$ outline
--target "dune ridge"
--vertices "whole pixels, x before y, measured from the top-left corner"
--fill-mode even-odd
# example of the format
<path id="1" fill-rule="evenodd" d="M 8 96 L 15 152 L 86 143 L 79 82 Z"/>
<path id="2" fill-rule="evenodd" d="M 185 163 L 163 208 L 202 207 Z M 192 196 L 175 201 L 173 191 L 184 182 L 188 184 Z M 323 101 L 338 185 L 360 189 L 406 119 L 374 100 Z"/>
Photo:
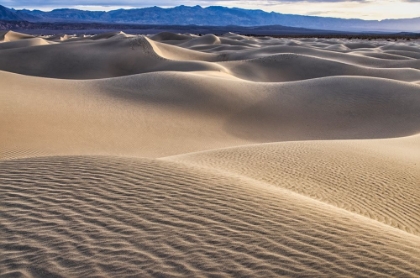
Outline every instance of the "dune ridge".
<path id="1" fill-rule="evenodd" d="M 396 42 L 335 39 L 250 37 L 229 33 L 222 36 L 162 33 L 154 35 L 136 36 L 121 32 L 79 36 L 75 35 L 32 36 L 8 31 L 0 34 L 0 225 L 0 277 L 336 277 L 418 277 L 420 272 L 420 45 L 417 40 Z"/>

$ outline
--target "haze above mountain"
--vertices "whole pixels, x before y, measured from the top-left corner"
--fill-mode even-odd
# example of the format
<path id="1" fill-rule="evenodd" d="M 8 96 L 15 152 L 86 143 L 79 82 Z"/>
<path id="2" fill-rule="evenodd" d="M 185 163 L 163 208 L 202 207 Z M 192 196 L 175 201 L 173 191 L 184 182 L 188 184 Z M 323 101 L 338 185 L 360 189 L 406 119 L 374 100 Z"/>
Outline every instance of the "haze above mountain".
<path id="1" fill-rule="evenodd" d="M 217 6 L 213 6 L 205 8 L 198 6 L 191 7 L 187 6 L 180 6 L 172 8 L 164 8 L 156 7 L 133 9 L 120 9 L 107 12 L 103 11 L 86 11 L 74 9 L 57 9 L 47 12 L 36 10 L 20 10 L 10 9 L 0 5 L 0 20 L 7 20 L 16 21 L 23 20 L 33 22 L 92 22 L 115 23 L 149 24 L 164 25 L 199 25 L 222 26 L 232 25 L 249 26 L 280 25 L 294 27 L 328 30 L 353 31 L 375 31 L 398 32 L 420 32 L 420 17 L 409 19 L 391 19 L 379 21 L 373 20 L 349 19 L 297 15 L 276 13 L 274 12 L 269 13 L 261 10 L 251 10 L 236 8 L 229 8 Z"/>

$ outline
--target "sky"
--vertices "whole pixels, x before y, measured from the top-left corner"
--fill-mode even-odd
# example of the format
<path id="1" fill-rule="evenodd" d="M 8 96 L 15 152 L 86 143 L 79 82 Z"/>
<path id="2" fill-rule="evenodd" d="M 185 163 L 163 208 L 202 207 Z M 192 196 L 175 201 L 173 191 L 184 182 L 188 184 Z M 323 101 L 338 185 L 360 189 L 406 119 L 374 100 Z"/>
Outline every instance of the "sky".
<path id="1" fill-rule="evenodd" d="M 250 0 L 246 1 L 228 0 L 184 0 L 180 1 L 176 0 L 74 0 L 70 1 L 66 0 L 0 0 L 0 4 L 9 8 L 22 9 L 37 9 L 47 11 L 57 8 L 75 8 L 85 10 L 94 10 L 105 11 L 122 8 L 138 8 L 155 6 L 164 7 L 172 7 L 181 5 L 192 6 L 199 5 L 203 7 L 212 6 L 236 7 L 250 9 L 260 9 L 269 12 L 273 11 L 282 13 L 348 18 L 355 18 L 379 20 L 390 18 L 407 18 L 420 17 L 420 0 L 316 0 Z"/>

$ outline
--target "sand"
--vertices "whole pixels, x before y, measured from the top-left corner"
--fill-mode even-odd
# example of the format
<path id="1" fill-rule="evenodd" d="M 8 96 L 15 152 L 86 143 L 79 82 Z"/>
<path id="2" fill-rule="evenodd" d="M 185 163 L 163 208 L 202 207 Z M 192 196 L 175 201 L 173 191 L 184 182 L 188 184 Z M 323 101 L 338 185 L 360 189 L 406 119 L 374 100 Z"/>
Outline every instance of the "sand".
<path id="1" fill-rule="evenodd" d="M 255 38 L 229 33 L 222 36 L 164 33 L 147 36 L 135 36 L 119 32 L 90 36 L 63 35 L 34 37 L 12 32 L 2 32 L 0 39 L 0 277 L 277 277 L 420 277 L 420 42 L 375 40 Z"/>

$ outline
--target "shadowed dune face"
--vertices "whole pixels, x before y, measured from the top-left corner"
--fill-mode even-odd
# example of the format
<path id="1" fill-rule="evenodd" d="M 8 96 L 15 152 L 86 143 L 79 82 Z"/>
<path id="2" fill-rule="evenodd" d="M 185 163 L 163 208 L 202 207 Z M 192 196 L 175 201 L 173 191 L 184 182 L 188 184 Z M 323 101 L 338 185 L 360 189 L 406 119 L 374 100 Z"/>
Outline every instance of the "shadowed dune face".
<path id="1" fill-rule="evenodd" d="M 88 36 L 64 35 L 35 37 L 13 32 L 1 32 L 0 40 L 0 277 L 291 277 L 415 277 L 420 275 L 420 43 L 416 41 L 367 41 L 336 39 L 295 39 L 257 38 L 228 33 L 223 36 L 163 33 L 151 36 L 138 36 L 117 32 Z"/>
<path id="2" fill-rule="evenodd" d="M 270 92 L 265 99 L 253 105 L 237 114 L 226 123 L 226 129 L 238 136 L 252 140 L 279 141 L 326 139 L 358 139 L 383 138 L 412 135 L 420 132 L 420 91 L 418 86 L 400 82 L 394 82 L 381 79 L 354 77 L 333 77 L 302 82 L 295 82 L 287 83 L 282 86 L 267 88 Z M 255 132 L 249 133 L 245 130 L 252 130 Z"/>

